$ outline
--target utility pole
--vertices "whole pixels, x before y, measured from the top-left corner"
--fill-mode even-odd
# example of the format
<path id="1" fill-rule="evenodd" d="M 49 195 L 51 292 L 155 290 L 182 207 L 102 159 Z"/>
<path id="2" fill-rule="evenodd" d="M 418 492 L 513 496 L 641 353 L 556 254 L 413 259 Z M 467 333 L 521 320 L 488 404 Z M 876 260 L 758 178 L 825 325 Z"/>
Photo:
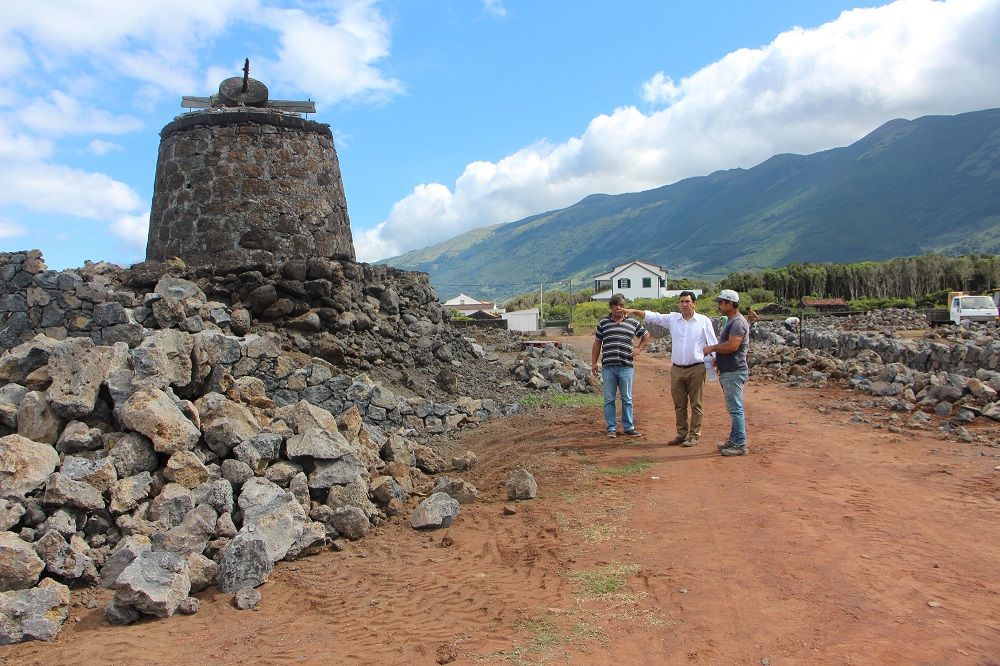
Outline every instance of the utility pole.
<path id="1" fill-rule="evenodd" d="M 569 280 L 569 307 L 570 313 L 569 328 L 571 333 L 573 333 L 573 314 L 574 304 L 573 285 L 573 281 L 571 277 Z"/>
<path id="2" fill-rule="evenodd" d="M 539 315 L 539 324 L 541 329 L 544 329 L 544 320 L 543 311 L 544 299 L 543 282 L 540 282 L 540 292 Z"/>

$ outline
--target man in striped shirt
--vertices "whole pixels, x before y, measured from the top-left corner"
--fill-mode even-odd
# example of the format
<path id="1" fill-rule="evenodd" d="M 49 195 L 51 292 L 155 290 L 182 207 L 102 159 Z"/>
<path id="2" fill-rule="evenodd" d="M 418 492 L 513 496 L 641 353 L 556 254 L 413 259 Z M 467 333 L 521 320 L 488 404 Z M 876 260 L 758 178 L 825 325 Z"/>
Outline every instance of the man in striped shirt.
<path id="1" fill-rule="evenodd" d="M 651 336 L 637 320 L 626 317 L 625 298 L 622 294 L 614 294 L 609 301 L 610 314 L 599 322 L 592 351 L 592 373 L 597 377 L 599 368 L 598 363 L 599 357 L 601 361 L 600 375 L 603 381 L 604 413 L 608 437 L 617 437 L 616 410 L 616 393 L 620 393 L 622 406 L 622 425 L 627 436 L 640 436 L 639 432 L 635 429 L 632 396 L 632 387 L 634 370 L 633 359 L 641 353 Z M 638 345 L 633 347 L 634 338 L 639 338 Z"/>

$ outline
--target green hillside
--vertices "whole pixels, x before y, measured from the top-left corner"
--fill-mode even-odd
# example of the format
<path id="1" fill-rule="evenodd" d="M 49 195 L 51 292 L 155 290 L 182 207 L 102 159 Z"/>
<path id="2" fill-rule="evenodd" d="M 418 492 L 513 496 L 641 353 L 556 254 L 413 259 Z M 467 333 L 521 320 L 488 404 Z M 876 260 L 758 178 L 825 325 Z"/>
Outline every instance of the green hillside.
<path id="1" fill-rule="evenodd" d="M 891 121 L 850 146 L 808 155 L 777 155 L 750 169 L 735 169 L 687 179 L 654 190 L 612 196 L 595 194 L 568 208 L 469 232 L 448 241 L 384 261 L 396 267 L 428 272 L 442 296 L 463 290 L 483 298 L 502 298 L 530 289 L 533 283 L 571 278 L 584 281 L 614 265 L 638 258 L 665 266 L 672 276 L 720 277 L 734 270 L 780 266 L 793 262 L 851 262 L 917 255 L 933 251 L 953 253 L 1000 253 L 1000 108 L 957 115 Z"/>

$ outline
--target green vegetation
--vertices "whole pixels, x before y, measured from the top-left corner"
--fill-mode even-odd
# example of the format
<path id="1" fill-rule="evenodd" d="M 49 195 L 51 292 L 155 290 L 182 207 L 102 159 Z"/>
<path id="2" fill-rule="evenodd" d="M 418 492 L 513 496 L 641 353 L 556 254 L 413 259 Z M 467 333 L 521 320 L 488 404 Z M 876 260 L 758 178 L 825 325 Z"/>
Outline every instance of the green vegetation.
<path id="1" fill-rule="evenodd" d="M 938 254 L 897 258 L 881 262 L 870 261 L 847 264 L 791 264 L 782 268 L 732 273 L 722 280 L 722 287 L 752 292 L 756 289 L 770 290 L 781 301 L 794 303 L 807 296 L 838 297 L 858 304 L 858 309 L 862 309 L 866 301 L 874 307 L 914 307 L 916 298 L 925 301 L 926 295 L 932 295 L 933 305 L 944 305 L 949 290 L 959 290 L 974 293 L 989 291 L 1000 286 L 1000 256 L 983 254 L 948 257 Z M 880 301 L 890 305 L 877 305 Z"/>
<path id="2" fill-rule="evenodd" d="M 603 596 L 620 592 L 626 587 L 628 578 L 635 576 L 639 571 L 639 567 L 635 565 L 618 564 L 605 566 L 597 569 L 580 571 L 571 573 L 569 577 L 577 583 L 582 594 L 589 596 Z"/>
<path id="3" fill-rule="evenodd" d="M 562 659 L 568 661 L 571 655 L 565 648 L 571 646 L 579 650 L 586 651 L 586 645 L 592 642 L 606 643 L 607 635 L 599 629 L 593 627 L 582 621 L 577 622 L 567 629 L 563 629 L 555 620 L 552 612 L 547 612 L 541 617 L 533 618 L 515 623 L 514 628 L 529 635 L 528 643 L 515 645 L 512 649 L 500 652 L 493 655 L 509 663 L 520 665 L 549 661 L 552 657 L 557 655 Z M 534 656 L 537 661 L 528 658 Z"/>

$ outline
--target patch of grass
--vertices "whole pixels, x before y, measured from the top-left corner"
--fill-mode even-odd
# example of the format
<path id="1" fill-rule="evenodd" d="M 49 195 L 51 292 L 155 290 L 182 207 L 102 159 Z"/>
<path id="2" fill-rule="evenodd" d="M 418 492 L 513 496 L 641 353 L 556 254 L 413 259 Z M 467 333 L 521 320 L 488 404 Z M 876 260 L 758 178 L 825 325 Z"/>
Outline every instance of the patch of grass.
<path id="1" fill-rule="evenodd" d="M 627 583 L 627 579 L 637 574 L 639 570 L 638 565 L 609 565 L 598 569 L 579 571 L 570 573 L 569 577 L 578 583 L 581 592 L 589 596 L 604 596 L 617 593 L 624 589 Z"/>
<path id="2" fill-rule="evenodd" d="M 571 655 L 565 647 L 570 646 L 578 650 L 584 650 L 586 643 L 596 641 L 606 644 L 607 636 L 604 632 L 587 624 L 581 620 L 568 629 L 563 629 L 554 619 L 553 611 L 549 610 L 543 615 L 514 623 L 514 628 L 529 635 L 528 643 L 517 644 L 508 650 L 497 652 L 476 660 L 481 661 L 491 658 L 520 666 L 537 663 L 547 663 L 554 658 L 570 661 Z M 566 614 L 579 614 L 579 611 L 567 610 Z M 554 611 L 560 615 L 564 612 Z"/>
<path id="3" fill-rule="evenodd" d="M 562 644 L 565 640 L 558 626 L 547 617 L 530 619 L 522 622 L 515 623 L 514 628 L 527 632 L 531 635 L 531 651 L 544 651 L 555 647 Z"/>
<path id="4" fill-rule="evenodd" d="M 584 541 L 593 542 L 605 541 L 612 538 L 618 532 L 615 526 L 607 524 L 599 524 L 586 527 L 580 531 L 580 536 Z"/>
<path id="5" fill-rule="evenodd" d="M 583 622 L 579 622 L 572 628 L 572 635 L 574 640 L 581 641 L 588 641 L 595 640 L 606 645 L 608 638 L 607 634 L 598 628 L 595 628 Z"/>
<path id="6" fill-rule="evenodd" d="M 603 396 L 590 393 L 556 393 L 552 395 L 552 401 L 555 406 L 604 406 Z"/>
<path id="7" fill-rule="evenodd" d="M 653 463 L 646 461 L 634 461 L 636 462 L 626 464 L 620 467 L 611 468 L 605 467 L 599 468 L 599 472 L 610 476 L 621 477 L 636 473 L 640 473 L 653 467 Z"/>
<path id="8" fill-rule="evenodd" d="M 543 401 L 541 396 L 533 394 L 526 394 L 522 395 L 519 401 L 522 405 L 529 406 L 541 406 Z"/>
<path id="9" fill-rule="evenodd" d="M 557 497 L 561 500 L 570 503 L 577 501 L 583 494 L 579 492 L 574 492 L 562 491 L 557 494 Z"/>

